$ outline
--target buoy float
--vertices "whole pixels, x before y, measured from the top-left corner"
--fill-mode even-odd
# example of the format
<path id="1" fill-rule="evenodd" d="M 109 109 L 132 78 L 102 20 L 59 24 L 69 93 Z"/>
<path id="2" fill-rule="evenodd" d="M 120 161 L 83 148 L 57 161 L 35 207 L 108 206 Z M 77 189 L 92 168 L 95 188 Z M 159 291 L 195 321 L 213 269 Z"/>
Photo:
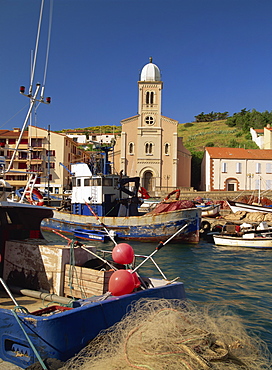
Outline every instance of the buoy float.
<path id="1" fill-rule="evenodd" d="M 115 262 L 121 264 L 130 264 L 133 262 L 134 258 L 134 251 L 132 247 L 129 244 L 125 243 L 119 243 L 121 244 L 117 244 L 112 251 L 112 258 L 114 261 Z"/>
<path id="2" fill-rule="evenodd" d="M 109 280 L 109 290 L 113 296 L 119 296 L 132 293 L 135 287 L 135 280 L 133 275 L 130 271 L 126 270 L 116 270 L 111 276 Z"/>

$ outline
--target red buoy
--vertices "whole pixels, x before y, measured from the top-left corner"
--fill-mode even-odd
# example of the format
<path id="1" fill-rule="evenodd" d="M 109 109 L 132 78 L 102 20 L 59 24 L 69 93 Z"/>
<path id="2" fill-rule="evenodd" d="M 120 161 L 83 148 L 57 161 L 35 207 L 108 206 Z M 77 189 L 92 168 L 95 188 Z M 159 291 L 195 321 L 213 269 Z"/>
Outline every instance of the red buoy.
<path id="1" fill-rule="evenodd" d="M 112 252 L 112 257 L 115 262 L 121 264 L 130 264 L 133 262 L 134 258 L 134 251 L 132 247 L 129 244 L 125 243 L 120 243 L 115 246 Z"/>
<path id="2" fill-rule="evenodd" d="M 127 270 L 116 270 L 111 276 L 109 280 L 109 290 L 113 296 L 119 296 L 127 294 L 132 293 L 135 287 L 135 281 L 133 275 Z"/>

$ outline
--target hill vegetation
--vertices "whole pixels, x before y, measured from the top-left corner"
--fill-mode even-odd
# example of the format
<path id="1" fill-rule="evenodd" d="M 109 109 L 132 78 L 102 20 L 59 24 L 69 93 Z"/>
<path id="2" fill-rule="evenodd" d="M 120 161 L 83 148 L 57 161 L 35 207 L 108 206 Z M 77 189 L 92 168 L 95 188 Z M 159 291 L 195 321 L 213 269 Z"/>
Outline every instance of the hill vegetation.
<path id="1" fill-rule="evenodd" d="M 227 147 L 251 149 L 260 149 L 252 140 L 250 132 L 250 128 L 261 129 L 268 124 L 272 125 L 272 112 L 259 112 L 254 109 L 251 111 L 243 108 L 240 113 L 235 113 L 232 117 L 227 117 L 229 112 L 219 113 L 212 112 L 207 114 L 202 113 L 199 115 L 195 116 L 196 121 L 191 123 L 179 124 L 178 131 L 178 136 L 183 137 L 183 144 L 192 154 L 192 187 L 198 188 L 200 177 L 200 167 L 204 152 L 204 147 Z M 225 115 L 226 119 L 222 120 L 215 120 L 222 115 Z"/>

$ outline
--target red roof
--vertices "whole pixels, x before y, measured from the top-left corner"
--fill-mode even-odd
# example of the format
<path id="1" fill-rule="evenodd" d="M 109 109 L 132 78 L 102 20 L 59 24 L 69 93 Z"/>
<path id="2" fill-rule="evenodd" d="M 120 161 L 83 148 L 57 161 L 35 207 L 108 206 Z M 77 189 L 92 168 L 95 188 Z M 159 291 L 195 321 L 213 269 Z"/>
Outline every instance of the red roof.
<path id="1" fill-rule="evenodd" d="M 272 150 L 268 149 L 262 150 L 264 149 L 254 149 L 232 148 L 228 148 L 210 147 L 206 147 L 205 149 L 209 154 L 211 158 L 218 159 L 222 158 L 227 159 L 257 159 L 272 160 Z"/>

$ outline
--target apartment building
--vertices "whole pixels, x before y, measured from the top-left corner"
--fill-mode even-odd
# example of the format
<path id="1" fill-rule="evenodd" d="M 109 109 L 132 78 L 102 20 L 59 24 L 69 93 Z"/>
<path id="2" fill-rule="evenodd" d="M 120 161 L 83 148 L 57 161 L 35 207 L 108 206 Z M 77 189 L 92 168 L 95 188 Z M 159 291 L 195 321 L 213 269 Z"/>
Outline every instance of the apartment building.
<path id="1" fill-rule="evenodd" d="M 38 176 L 35 187 L 42 191 L 49 188 L 49 191 L 53 194 L 61 194 L 65 189 L 69 188 L 71 181 L 70 164 L 79 161 L 89 161 L 89 153 L 81 149 L 78 144 L 64 134 L 54 132 L 33 126 L 29 126 L 27 131 L 23 132 L 17 152 L 14 156 L 14 150 L 16 147 L 21 134 L 20 129 L 16 128 L 12 131 L 6 130 L 0 130 L 0 156 L 6 157 L 6 170 L 10 167 L 10 171 L 6 173 L 5 178 L 15 190 L 25 186 L 27 182 L 29 172 L 36 172 Z"/>

